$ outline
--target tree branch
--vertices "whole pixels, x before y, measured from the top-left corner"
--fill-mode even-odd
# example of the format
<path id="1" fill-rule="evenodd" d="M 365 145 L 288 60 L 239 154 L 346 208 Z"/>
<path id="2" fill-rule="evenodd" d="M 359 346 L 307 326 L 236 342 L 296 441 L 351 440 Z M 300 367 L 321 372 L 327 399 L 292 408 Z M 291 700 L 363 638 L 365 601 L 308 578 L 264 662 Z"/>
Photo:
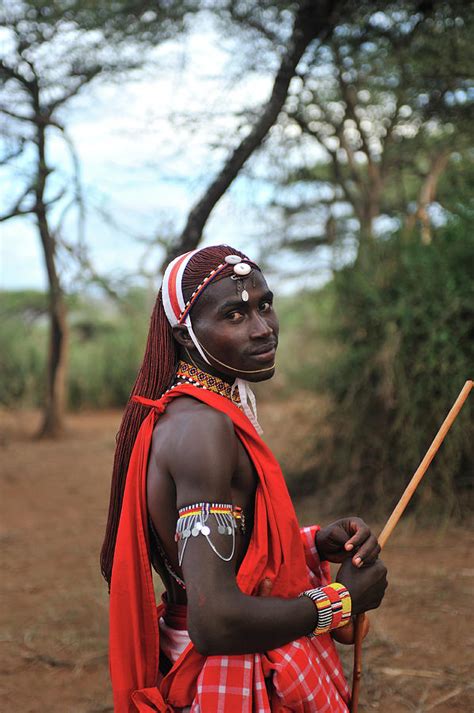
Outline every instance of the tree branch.
<path id="1" fill-rule="evenodd" d="M 357 105 L 354 93 L 357 90 L 355 86 L 353 91 L 343 78 L 342 60 L 337 43 L 334 42 L 333 49 L 338 82 L 340 89 L 342 98 L 346 106 L 346 113 L 345 118 L 352 119 L 355 123 L 361 139 L 363 151 L 365 152 L 369 166 L 373 165 L 373 158 L 368 143 L 367 136 L 362 128 L 361 123 L 356 111 Z M 347 141 L 345 148 L 346 152 L 351 151 L 347 146 Z"/>
<path id="2" fill-rule="evenodd" d="M 177 255 L 195 248 L 201 238 L 204 226 L 213 208 L 233 181 L 244 164 L 261 143 L 271 127 L 275 122 L 286 99 L 290 82 L 303 53 L 311 41 L 319 36 L 329 34 L 333 28 L 335 19 L 332 13 L 332 7 L 337 3 L 316 3 L 312 0 L 305 0 L 297 13 L 287 51 L 282 60 L 274 82 L 271 96 L 260 117 L 248 135 L 234 151 L 200 200 L 190 211 L 186 225 L 172 251 L 166 255 L 165 264 Z"/>
<path id="3" fill-rule="evenodd" d="M 21 194 L 9 211 L 2 215 L 0 215 L 0 222 L 4 222 L 12 218 L 24 215 L 27 215 L 35 212 L 36 208 L 36 200 L 33 205 L 28 208 L 22 208 L 22 203 L 30 194 L 34 193 L 35 189 L 35 183 L 30 183 Z"/>
<path id="4" fill-rule="evenodd" d="M 245 28 L 249 28 L 254 30 L 271 42 L 272 44 L 276 44 L 281 40 L 278 36 L 270 30 L 262 23 L 252 16 L 252 10 L 245 6 L 246 9 L 244 10 L 237 6 L 235 2 L 232 2 L 228 9 L 229 14 L 233 21 L 238 24 L 242 24 Z"/>
<path id="5" fill-rule="evenodd" d="M 343 176 L 336 150 L 332 149 L 327 143 L 324 136 L 316 130 L 310 129 L 307 123 L 299 113 L 295 113 L 290 115 L 296 122 L 304 133 L 314 136 L 327 153 L 331 161 L 335 183 L 340 186 L 347 201 L 353 206 L 356 213 L 359 211 L 358 200 L 349 187 L 348 183 Z"/>
<path id="6" fill-rule="evenodd" d="M 10 152 L 5 154 L 0 160 L 0 166 L 4 166 L 6 165 L 16 158 L 21 155 L 24 149 L 24 142 L 21 140 L 19 140 L 19 144 L 16 148 L 11 150 Z"/>
<path id="7" fill-rule="evenodd" d="M 0 106 L 0 112 L 5 115 L 9 117 L 19 121 L 23 121 L 31 123 L 35 123 L 36 120 L 34 115 L 28 116 L 16 113 L 7 108 L 3 106 Z"/>
<path id="8" fill-rule="evenodd" d="M 89 282 L 99 285 L 109 297 L 118 302 L 123 303 L 123 300 L 120 295 L 111 285 L 109 280 L 98 273 L 95 270 L 84 246 L 75 245 L 58 237 L 57 239 L 59 244 L 76 260 L 83 272 L 87 273 Z"/>
<path id="9" fill-rule="evenodd" d="M 97 66 L 84 73 L 82 77 L 75 86 L 54 101 L 46 105 L 46 108 L 49 116 L 51 116 L 57 108 L 66 102 L 80 91 L 82 87 L 89 83 L 103 71 L 103 67 L 97 65 Z"/>
<path id="10" fill-rule="evenodd" d="M 413 230 L 418 219 L 421 224 L 421 237 L 422 243 L 426 245 L 431 243 L 432 239 L 431 225 L 427 207 L 435 200 L 437 187 L 439 180 L 449 161 L 451 154 L 451 150 L 446 148 L 432 159 L 430 168 L 420 189 L 417 207 L 415 212 L 407 217 L 406 226 L 409 231 Z"/>
<path id="11" fill-rule="evenodd" d="M 27 79 L 20 73 L 12 67 L 5 63 L 3 59 L 0 58 L 0 78 L 2 76 L 6 79 L 13 79 L 17 81 L 23 85 L 29 92 L 31 91 L 32 83 L 31 81 Z"/>
<path id="12" fill-rule="evenodd" d="M 52 125 L 60 131 L 69 150 L 73 166 L 74 202 L 78 207 L 79 216 L 78 225 L 78 239 L 81 244 L 85 244 L 85 232 L 86 212 L 83 187 L 82 185 L 80 160 L 71 136 L 63 125 L 55 120 Z"/>
<path id="13" fill-rule="evenodd" d="M 332 238 L 326 235 L 320 236 L 316 235 L 299 238 L 294 238 L 287 237 L 282 240 L 280 244 L 281 249 L 289 247 L 296 252 L 304 252 L 324 245 L 328 245 L 332 243 Z"/>

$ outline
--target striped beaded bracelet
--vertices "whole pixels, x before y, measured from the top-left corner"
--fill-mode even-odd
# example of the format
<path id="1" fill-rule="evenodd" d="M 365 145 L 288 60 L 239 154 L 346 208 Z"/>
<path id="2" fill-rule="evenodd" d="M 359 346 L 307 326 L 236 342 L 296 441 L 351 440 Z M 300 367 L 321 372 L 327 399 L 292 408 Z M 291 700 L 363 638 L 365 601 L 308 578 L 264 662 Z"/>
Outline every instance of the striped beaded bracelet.
<path id="1" fill-rule="evenodd" d="M 334 582 L 324 587 L 307 590 L 301 593 L 299 597 L 305 596 L 311 599 L 316 606 L 318 618 L 316 628 L 308 635 L 312 637 L 327 633 L 331 630 L 345 626 L 350 620 L 352 608 L 351 598 L 348 590 L 340 582 Z"/>

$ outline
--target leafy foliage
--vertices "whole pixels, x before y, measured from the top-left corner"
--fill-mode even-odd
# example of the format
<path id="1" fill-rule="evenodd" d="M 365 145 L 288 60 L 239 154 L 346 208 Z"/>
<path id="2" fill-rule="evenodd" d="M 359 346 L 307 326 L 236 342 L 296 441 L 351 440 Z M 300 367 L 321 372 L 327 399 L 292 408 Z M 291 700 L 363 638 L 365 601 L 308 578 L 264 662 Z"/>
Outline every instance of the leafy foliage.
<path id="1" fill-rule="evenodd" d="M 68 401 L 71 408 L 91 407 L 95 408 L 122 407 L 127 399 L 142 357 L 147 329 L 147 315 L 152 311 L 148 294 L 144 289 L 128 292 L 118 309 L 115 303 L 100 302 L 74 295 L 67 297 L 68 308 L 71 316 L 71 360 L 68 384 Z M 2 293 L 2 316 L 0 332 L 1 367 L 0 372 L 0 403 L 9 407 L 40 406 L 44 397 L 48 332 L 45 307 L 47 295 L 32 291 Z"/>
<path id="2" fill-rule="evenodd" d="M 97 408 L 112 407 L 123 407 L 128 398 L 142 359 L 147 331 L 147 315 L 152 311 L 145 291 L 135 291 L 128 295 L 126 308 L 112 318 L 107 318 L 91 304 L 84 304 L 81 315 L 75 314 L 72 321 L 73 330 L 71 342 L 70 377 L 68 383 L 69 403 L 72 408 L 89 407 Z"/>
<path id="3" fill-rule="evenodd" d="M 474 18 L 472 6 L 457 2 L 434 3 L 424 16 L 416 3 L 386 3 L 382 12 L 371 3 L 363 2 L 340 23 L 327 41 L 312 46 L 292 87 L 280 120 L 282 141 L 293 158 L 279 169 L 281 186 L 274 204 L 275 225 L 284 246 L 313 255 L 322 246 L 341 245 L 356 251 L 388 229 L 395 231 L 408 224 L 409 232 L 417 220 L 423 222 L 425 243 L 431 239 L 431 206 L 435 201 L 449 211 L 448 187 L 440 181 L 451 161 L 472 163 L 471 127 L 473 46 L 471 41 Z"/>
<path id="4" fill-rule="evenodd" d="M 338 356 L 328 364 L 325 374 L 327 387 L 333 395 L 332 436 L 326 444 L 325 475 L 327 483 L 341 502 L 361 512 L 375 511 L 379 502 L 393 501 L 398 498 L 466 379 L 473 377 L 474 351 L 474 244 L 472 215 L 453 221 L 438 234 L 434 244 L 425 246 L 394 238 L 373 247 L 369 272 L 355 265 L 338 273 L 335 280 L 334 335 L 343 347 Z M 465 509 L 472 494 L 474 405 L 471 398 L 432 464 L 432 472 L 421 489 L 422 499 L 431 501 L 431 511 L 449 514 Z"/>

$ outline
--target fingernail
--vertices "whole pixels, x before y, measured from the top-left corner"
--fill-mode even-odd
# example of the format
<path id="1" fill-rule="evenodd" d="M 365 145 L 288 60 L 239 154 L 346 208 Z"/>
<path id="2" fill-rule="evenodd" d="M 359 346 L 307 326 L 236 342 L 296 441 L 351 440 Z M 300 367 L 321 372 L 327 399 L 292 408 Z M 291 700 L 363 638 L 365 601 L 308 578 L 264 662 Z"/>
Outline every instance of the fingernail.
<path id="1" fill-rule="evenodd" d="M 346 543 L 345 546 L 346 550 L 352 550 L 354 546 L 353 545 L 352 543 Z"/>
<path id="2" fill-rule="evenodd" d="M 362 561 L 360 557 L 356 557 L 354 560 L 354 564 L 359 567 L 362 565 Z"/>

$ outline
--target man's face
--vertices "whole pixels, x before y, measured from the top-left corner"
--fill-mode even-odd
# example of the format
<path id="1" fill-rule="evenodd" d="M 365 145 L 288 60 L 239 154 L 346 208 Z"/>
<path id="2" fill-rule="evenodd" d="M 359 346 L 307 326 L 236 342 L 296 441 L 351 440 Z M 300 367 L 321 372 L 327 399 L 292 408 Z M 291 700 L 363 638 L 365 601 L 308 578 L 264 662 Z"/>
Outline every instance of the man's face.
<path id="1" fill-rule="evenodd" d="M 273 307 L 273 295 L 260 271 L 252 270 L 251 274 L 239 286 L 239 281 L 227 277 L 209 286 L 193 308 L 191 317 L 195 334 L 203 347 L 221 362 L 225 363 L 237 371 L 228 370 L 208 356 L 212 366 L 220 373 L 233 379 L 238 377 L 255 382 L 271 378 L 274 373 L 275 354 L 278 342 L 279 322 Z M 193 357 L 204 369 L 209 371 L 208 365 L 202 362 L 197 351 L 193 350 Z M 249 295 L 248 301 L 243 301 L 239 287 L 243 287 Z"/>

